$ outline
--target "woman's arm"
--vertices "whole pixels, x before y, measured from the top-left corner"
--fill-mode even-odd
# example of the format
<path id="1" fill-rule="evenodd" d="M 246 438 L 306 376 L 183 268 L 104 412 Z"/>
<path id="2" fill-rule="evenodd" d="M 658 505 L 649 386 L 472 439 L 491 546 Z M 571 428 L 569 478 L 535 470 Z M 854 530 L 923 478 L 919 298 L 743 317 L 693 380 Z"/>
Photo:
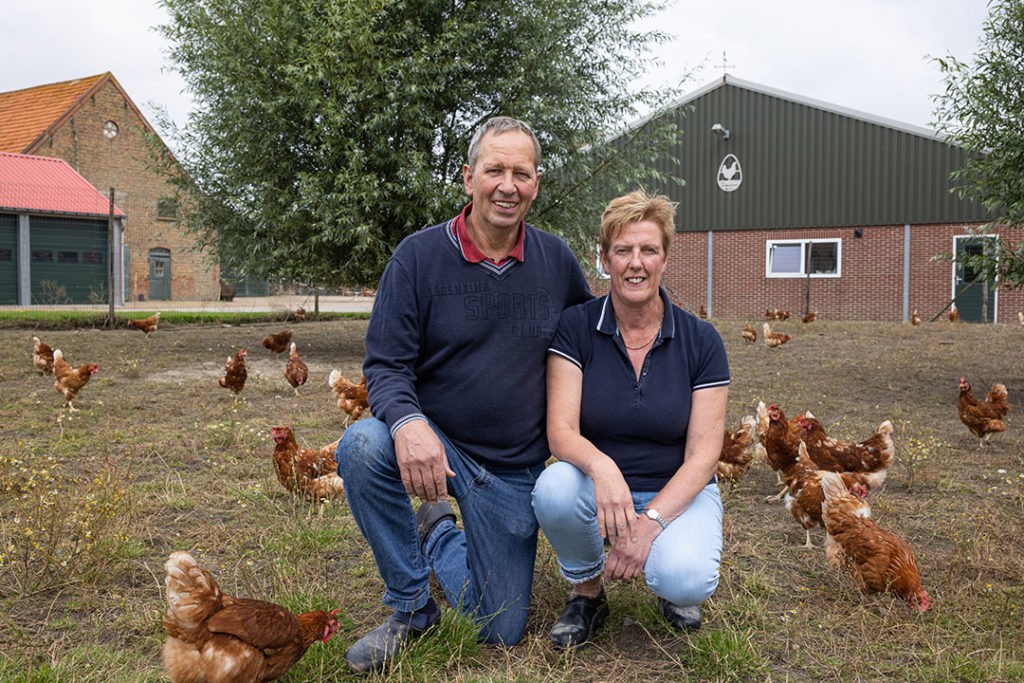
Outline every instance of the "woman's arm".
<path id="1" fill-rule="evenodd" d="M 682 466 L 650 503 L 648 507 L 656 509 L 667 522 L 682 514 L 715 473 L 723 444 L 728 386 L 719 386 L 693 392 L 685 448 L 685 459 Z"/>
<path id="2" fill-rule="evenodd" d="M 589 476 L 594 482 L 599 530 L 607 539 L 626 534 L 637 519 L 633 506 L 631 492 L 615 462 L 580 434 L 580 424 L 583 371 L 573 363 L 555 354 L 549 354 L 547 364 L 547 432 L 549 445 L 556 458 L 572 464 Z"/>
<path id="3" fill-rule="evenodd" d="M 667 522 L 679 516 L 690 504 L 711 479 L 716 469 L 723 442 L 728 386 L 704 389 L 693 392 L 685 448 L 685 461 L 669 481 L 647 506 L 659 512 Z M 631 580 L 642 572 L 654 540 L 662 530 L 659 523 L 644 516 L 640 516 L 634 521 L 632 533 L 619 538 L 614 542 L 606 563 L 606 576 L 610 579 Z"/>

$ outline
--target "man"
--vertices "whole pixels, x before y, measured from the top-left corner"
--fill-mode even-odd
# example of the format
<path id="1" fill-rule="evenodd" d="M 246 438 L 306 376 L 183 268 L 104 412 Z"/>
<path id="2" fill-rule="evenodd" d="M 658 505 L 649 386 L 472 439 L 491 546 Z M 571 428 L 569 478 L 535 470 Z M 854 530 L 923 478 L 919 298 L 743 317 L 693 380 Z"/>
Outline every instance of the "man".
<path id="1" fill-rule="evenodd" d="M 441 617 L 428 589 L 432 569 L 450 604 L 479 620 L 483 642 L 511 645 L 520 641 L 525 627 L 535 559 L 537 527 L 531 504 L 532 488 L 550 454 L 545 435 L 545 360 L 562 309 L 592 297 L 580 266 L 563 241 L 523 221 L 539 187 L 540 144 L 528 124 L 511 118 L 498 116 L 485 122 L 474 134 L 463 171 L 464 188 L 471 200 L 458 217 L 408 236 L 395 251 L 381 278 L 366 338 L 365 373 L 373 417 L 348 427 L 336 453 L 352 514 L 372 550 L 385 587 L 383 602 L 395 612 L 351 647 L 345 657 L 351 669 L 363 673 L 384 666 L 409 639 L 426 631 Z M 448 493 L 458 500 L 464 530 L 458 529 Z M 422 500 L 415 516 L 408 496 Z"/>

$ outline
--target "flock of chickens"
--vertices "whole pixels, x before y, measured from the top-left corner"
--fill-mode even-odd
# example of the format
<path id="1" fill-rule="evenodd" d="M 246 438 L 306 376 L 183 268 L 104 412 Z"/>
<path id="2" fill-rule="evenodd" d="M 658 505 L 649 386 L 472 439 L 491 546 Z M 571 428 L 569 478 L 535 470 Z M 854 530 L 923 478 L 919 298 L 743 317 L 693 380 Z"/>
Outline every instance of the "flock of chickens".
<path id="1" fill-rule="evenodd" d="M 760 403 L 755 416 L 745 416 L 736 432 L 725 431 L 718 467 L 719 480 L 734 485 L 748 470 L 755 455 L 776 471 L 782 491 L 767 500 L 785 500 L 785 507 L 806 532 L 805 547 L 812 548 L 811 529 L 822 526 L 826 533 L 823 551 L 829 564 L 850 576 L 856 586 L 865 593 L 892 593 L 921 613 L 929 608 L 932 599 L 923 587 L 913 548 L 903 539 L 872 520 L 868 494 L 883 483 L 894 459 L 893 424 L 886 420 L 863 442 L 844 442 L 828 435 L 822 424 L 809 410 L 787 420 L 779 406 Z M 187 551 L 176 551 L 165 562 L 168 609 L 165 614 L 164 666 L 174 683 L 198 681 L 267 681 L 283 675 L 316 641 L 325 642 L 340 628 L 335 613 L 317 610 L 297 615 L 274 603 L 228 596 Z M 290 426 L 275 426 L 269 432 L 275 444 L 273 463 L 278 480 L 287 491 L 317 499 L 343 496 L 343 481 L 337 474 L 335 456 L 338 440 L 319 448 L 300 447 Z M 1006 430 L 1005 418 L 1011 406 L 1005 385 L 995 383 L 982 401 L 975 398 L 966 377 L 959 378 L 959 417 L 984 446 L 993 434 Z M 33 364 L 44 374 L 52 374 L 68 409 L 75 410 L 71 402 L 100 367 L 94 362 L 73 368 L 60 351 L 33 337 Z M 365 377 L 355 384 L 335 369 L 327 382 L 347 423 L 360 419 L 368 409 Z M 289 350 L 283 374 L 296 393 L 308 381 L 309 370 L 298 354 L 291 329 L 263 337 L 261 345 L 277 355 Z M 241 348 L 227 360 L 219 384 L 237 395 L 243 390 L 247 376 L 245 348 Z M 787 320 L 789 312 L 770 309 L 765 311 L 764 342 L 771 348 L 785 343 L 791 336 L 770 330 L 768 320 Z M 160 313 L 145 319 L 128 321 L 128 325 L 149 335 L 158 328 Z M 756 331 L 748 324 L 742 334 L 750 342 L 756 341 Z M 802 319 L 806 323 L 815 321 L 815 311 Z"/>
<path id="2" fill-rule="evenodd" d="M 756 418 L 747 415 L 736 432 L 726 430 L 718 467 L 719 480 L 735 483 L 749 468 L 755 455 L 777 472 L 782 491 L 766 500 L 784 500 L 787 510 L 806 532 L 805 547 L 812 548 L 811 528 L 825 527 L 825 558 L 834 568 L 849 575 L 857 587 L 865 593 L 890 593 L 906 601 L 914 610 L 927 611 L 932 600 L 923 586 L 914 553 L 908 542 L 874 522 L 867 499 L 869 491 L 883 484 L 894 457 L 893 424 L 886 419 L 870 437 L 860 442 L 844 442 L 828 435 L 820 421 L 808 410 L 788 420 L 778 405 L 759 403 Z M 1006 430 L 1005 418 L 1011 407 L 1006 386 L 996 382 L 982 401 L 975 398 L 966 377 L 959 378 L 958 416 L 984 446 L 992 434 Z"/>
<path id="3" fill-rule="evenodd" d="M 284 675 L 315 641 L 326 642 L 339 628 L 335 613 L 317 610 L 297 615 L 276 604 L 260 600 L 233 597 L 222 592 L 215 580 L 187 551 L 176 551 L 165 563 L 168 608 L 164 616 L 166 638 L 161 659 L 173 683 L 248 681 L 269 681 Z M 337 475 L 335 452 L 339 441 L 317 448 L 300 448 L 290 427 L 277 425 L 269 431 L 275 445 L 273 463 L 278 480 L 287 491 L 316 499 L 334 498 L 344 493 L 342 478 Z M 43 375 L 54 375 L 54 388 L 64 396 L 67 409 L 77 411 L 72 402 L 100 366 L 92 362 L 75 368 L 65 360 L 62 352 L 33 337 L 33 364 Z M 340 410 L 346 415 L 345 424 L 360 419 L 368 409 L 366 381 L 351 382 L 335 369 L 330 372 L 328 383 Z M 263 337 L 261 345 L 277 355 L 289 350 L 283 375 L 295 392 L 308 381 L 309 369 L 298 353 L 291 329 Z M 248 352 L 243 347 L 228 358 L 218 383 L 238 396 L 243 389 L 248 375 L 245 363 Z M 127 320 L 127 327 L 143 331 L 148 336 L 158 329 L 160 313 L 141 320 Z"/>

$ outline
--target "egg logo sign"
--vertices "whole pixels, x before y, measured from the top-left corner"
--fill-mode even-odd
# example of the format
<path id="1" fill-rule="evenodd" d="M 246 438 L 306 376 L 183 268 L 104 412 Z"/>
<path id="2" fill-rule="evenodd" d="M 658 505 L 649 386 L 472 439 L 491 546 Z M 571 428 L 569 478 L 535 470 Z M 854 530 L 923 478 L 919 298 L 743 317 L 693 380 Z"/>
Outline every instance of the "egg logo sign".
<path id="1" fill-rule="evenodd" d="M 730 153 L 725 156 L 720 165 L 717 172 L 717 182 L 720 189 L 726 192 L 732 192 L 739 188 L 742 182 L 742 178 L 743 174 L 739 160 L 735 155 Z"/>

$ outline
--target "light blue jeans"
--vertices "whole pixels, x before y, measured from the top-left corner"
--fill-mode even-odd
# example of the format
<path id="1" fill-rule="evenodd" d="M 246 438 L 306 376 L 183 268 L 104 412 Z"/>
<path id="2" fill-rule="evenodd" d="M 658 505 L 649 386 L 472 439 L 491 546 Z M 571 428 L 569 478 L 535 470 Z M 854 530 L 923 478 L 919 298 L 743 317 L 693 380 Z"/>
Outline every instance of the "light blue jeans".
<path id="1" fill-rule="evenodd" d="M 717 587 L 722 546 L 722 507 L 717 484 L 713 481 L 702 490 L 683 514 L 671 521 L 653 542 L 644 570 L 647 586 L 658 596 L 677 606 L 699 605 L 712 595 Z M 561 574 L 571 583 L 578 584 L 603 574 L 605 561 L 604 541 L 598 530 L 593 480 L 573 465 L 563 461 L 548 466 L 539 479 L 533 493 L 533 505 L 540 526 L 556 553 Z M 632 501 L 638 514 L 654 497 L 657 492 L 634 492 Z"/>
<path id="2" fill-rule="evenodd" d="M 446 449 L 449 467 L 457 474 L 447 482 L 449 494 L 458 501 L 464 531 L 447 519 L 437 526 L 421 552 L 415 513 L 400 477 L 393 440 L 385 423 L 370 417 L 348 426 L 337 448 L 338 473 L 344 480 L 345 493 L 354 518 L 370 547 L 386 589 L 382 603 L 396 610 L 411 612 L 424 606 L 429 596 L 429 576 L 432 568 L 450 604 L 480 621 L 482 642 L 511 645 L 521 640 L 527 619 L 535 560 L 538 527 L 531 506 L 531 493 L 544 465 L 496 471 L 486 469 L 454 446 L 436 426 L 430 424 Z"/>

